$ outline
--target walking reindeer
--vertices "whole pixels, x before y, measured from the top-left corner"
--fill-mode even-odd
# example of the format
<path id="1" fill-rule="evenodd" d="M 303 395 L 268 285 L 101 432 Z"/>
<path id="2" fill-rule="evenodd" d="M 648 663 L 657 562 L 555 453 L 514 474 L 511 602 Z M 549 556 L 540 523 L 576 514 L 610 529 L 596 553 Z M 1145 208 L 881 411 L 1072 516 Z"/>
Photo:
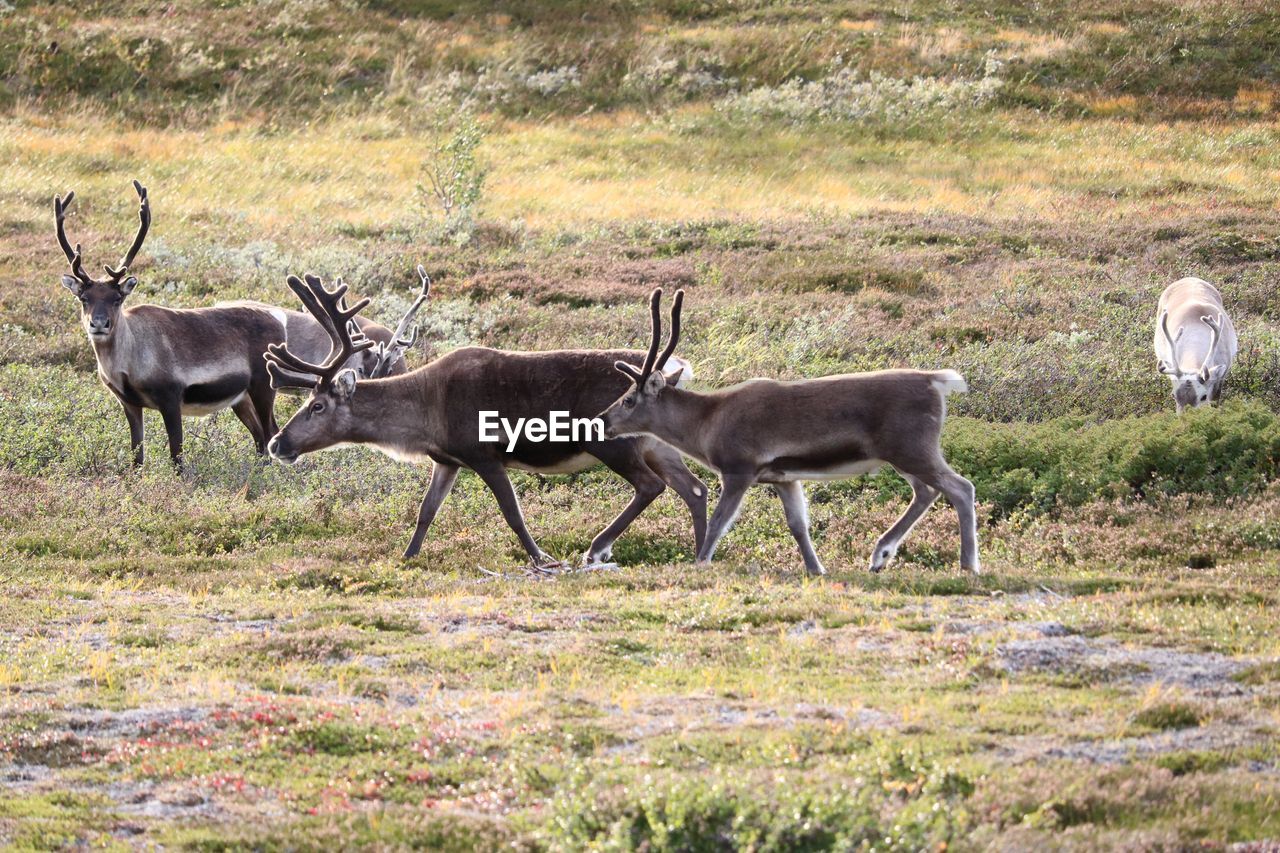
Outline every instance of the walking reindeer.
<path id="1" fill-rule="evenodd" d="M 677 291 L 671 311 L 671 337 L 659 357 L 661 333 L 660 288 L 651 297 L 652 339 L 642 367 L 620 360 L 615 366 L 633 385 L 602 414 L 606 436 L 653 435 L 714 470 L 722 477 L 722 491 L 697 560 L 709 563 L 719 541 L 732 526 L 748 487 L 757 483 L 771 484 L 781 499 L 786 519 L 810 574 L 826 573 L 810 541 L 803 481 L 845 479 L 890 464 L 911 484 L 915 496 L 903 515 L 878 539 L 870 563 L 871 571 L 880 571 L 895 554 L 906 535 L 939 495 L 947 495 L 959 518 L 962 568 L 979 572 L 973 485 L 948 466 L 939 447 L 947 394 L 968 390 L 963 378 L 954 371 L 889 370 L 787 382 L 756 378 L 713 393 L 697 393 L 676 387 L 664 370 L 678 343 L 684 291 Z"/>
<path id="2" fill-rule="evenodd" d="M 582 437 L 560 442 L 536 441 L 522 433 L 513 443 L 481 441 L 480 412 L 499 412 L 507 419 L 542 418 L 560 410 L 575 418 L 594 416 L 623 390 L 626 382 L 614 371 L 614 363 L 640 364 L 645 355 L 632 351 L 567 350 L 543 352 L 507 352 L 481 347 L 462 347 L 402 376 L 363 379 L 345 365 L 352 356 L 374 347 L 374 342 L 354 336 L 347 321 L 370 302 L 367 298 L 344 308 L 345 284 L 328 291 L 317 277 L 289 277 L 288 285 L 333 341 L 328 357 L 321 364 L 301 358 L 287 344 L 270 346 L 266 359 L 274 387 L 308 391 L 305 402 L 268 445 L 273 457 L 292 464 L 301 455 L 345 444 L 366 444 L 398 460 L 433 462 L 432 476 L 404 557 L 418 555 L 428 529 L 463 468 L 473 470 L 494 494 L 505 519 L 536 566 L 556 563 L 531 536 L 507 472 L 510 468 L 543 473 L 572 473 L 603 463 L 630 483 L 635 493 L 623 511 L 593 539 L 583 559 L 590 565 L 609 561 L 614 542 L 641 512 L 669 486 L 675 490 L 692 515 L 696 547 L 702 547 L 706 528 L 706 489 L 673 449 L 649 437 L 607 440 Z M 394 339 L 407 342 L 405 320 Z M 689 365 L 681 360 L 679 370 L 689 373 Z"/>
<path id="3" fill-rule="evenodd" d="M 267 441 L 277 428 L 274 413 L 274 395 L 262 356 L 270 344 L 293 338 L 298 351 L 313 353 L 316 333 L 324 334 L 314 320 L 267 304 L 250 302 L 226 303 L 209 308 L 173 309 L 147 304 L 124 308 L 123 304 L 138 282 L 129 271 L 150 229 L 151 213 L 147 190 L 136 180 L 132 183 L 140 199 L 139 226 L 133 243 L 116 267 L 104 266 L 106 278 L 94 278 L 84 269 L 80 244 L 72 246 L 65 233 L 65 219 L 75 193 L 55 199 L 56 235 L 72 270 L 61 282 L 81 303 L 81 322 L 95 352 L 99 377 L 121 404 L 128 422 L 135 467 L 144 464 L 143 409 L 159 410 L 165 425 L 172 462 L 181 469 L 183 449 L 183 416 L 206 415 L 230 407 L 253 437 L 258 452 L 265 454 Z M 360 317 L 361 333 L 380 342 L 391 342 L 392 332 Z"/>
<path id="4" fill-rule="evenodd" d="M 1165 289 L 1159 298 L 1154 345 L 1159 371 L 1170 379 L 1177 412 L 1181 413 L 1185 408 L 1217 403 L 1220 399 L 1226 379 L 1238 351 L 1238 340 L 1235 328 L 1224 307 L 1221 293 L 1212 285 L 1198 278 L 1188 277 L 1174 282 Z"/>

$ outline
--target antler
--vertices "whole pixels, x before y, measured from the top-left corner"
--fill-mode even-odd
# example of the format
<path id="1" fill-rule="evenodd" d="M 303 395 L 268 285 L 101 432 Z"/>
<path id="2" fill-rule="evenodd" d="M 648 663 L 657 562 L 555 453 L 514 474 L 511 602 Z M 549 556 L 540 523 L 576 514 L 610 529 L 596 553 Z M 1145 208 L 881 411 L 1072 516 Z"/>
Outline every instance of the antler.
<path id="1" fill-rule="evenodd" d="M 65 233 L 65 221 L 66 213 L 74 198 L 74 191 L 67 193 L 65 198 L 55 197 L 55 215 L 57 239 L 69 263 L 76 278 L 86 283 L 91 283 L 91 279 L 83 269 L 82 262 L 81 248 L 78 243 L 73 249 Z"/>
<path id="2" fill-rule="evenodd" d="M 662 371 L 665 367 L 668 360 L 676 348 L 680 335 L 680 320 L 684 295 L 684 291 L 681 289 L 676 292 L 670 313 L 671 327 L 670 336 L 666 347 L 654 365 L 655 369 Z"/>
<path id="3" fill-rule="evenodd" d="M 354 341 L 349 321 L 372 301 L 366 297 L 348 308 L 343 298 L 348 287 L 337 278 L 334 291 L 328 291 L 318 277 L 308 274 L 305 283 L 291 274 L 286 282 L 303 304 L 329 335 L 332 343 L 330 353 L 323 364 L 315 364 L 308 362 L 289 352 L 285 344 L 270 344 L 266 356 L 273 387 L 311 387 L 331 381 L 353 354 L 374 347 L 374 342 L 362 336 Z M 306 374 L 318 378 L 307 381 Z"/>
<path id="4" fill-rule="evenodd" d="M 416 269 L 422 284 L 421 292 L 405 313 L 395 328 L 390 342 L 377 346 L 377 362 L 371 374 L 371 378 L 385 377 L 398 357 L 416 344 L 420 329 L 415 325 L 410 328 L 417 313 L 429 298 L 431 281 L 422 265 L 418 265 Z"/>
<path id="5" fill-rule="evenodd" d="M 1221 327 L 1224 316 L 1220 313 L 1216 319 L 1208 316 L 1202 316 L 1200 320 L 1210 327 L 1212 334 L 1211 342 L 1205 357 L 1199 371 L 1202 381 L 1208 381 L 1208 367 L 1215 353 L 1221 334 Z"/>
<path id="6" fill-rule="evenodd" d="M 650 300 L 651 324 L 651 342 L 645 359 L 639 372 L 642 380 L 648 376 L 653 369 L 661 339 L 661 325 L 660 302 L 663 291 L 659 286 L 652 292 Z"/>
<path id="7" fill-rule="evenodd" d="M 1160 324 L 1161 330 L 1169 345 L 1170 352 L 1169 367 L 1169 372 L 1176 373 L 1180 371 L 1180 363 L 1177 353 L 1177 343 L 1181 338 L 1186 328 L 1180 326 L 1176 338 L 1170 334 L 1168 326 L 1168 310 L 1166 309 L 1161 313 Z"/>
<path id="8" fill-rule="evenodd" d="M 151 215 L 147 190 L 135 179 L 133 185 L 140 199 L 139 218 L 140 222 L 139 229 L 130 248 L 117 267 L 113 268 L 108 265 L 104 265 L 104 269 L 113 279 L 118 281 L 125 275 L 132 264 L 146 237 L 150 227 Z"/>
<path id="9" fill-rule="evenodd" d="M 657 353 L 661 338 L 661 325 L 660 302 L 663 291 L 657 287 L 651 294 L 650 303 L 652 333 L 650 346 L 642 366 L 639 370 L 624 362 L 616 362 L 615 366 L 633 379 L 638 386 L 643 384 L 654 370 L 662 370 L 678 344 L 680 333 L 680 319 L 684 295 L 684 290 L 678 290 L 673 301 L 671 312 L 672 329 L 668 344 L 659 357 Z"/>

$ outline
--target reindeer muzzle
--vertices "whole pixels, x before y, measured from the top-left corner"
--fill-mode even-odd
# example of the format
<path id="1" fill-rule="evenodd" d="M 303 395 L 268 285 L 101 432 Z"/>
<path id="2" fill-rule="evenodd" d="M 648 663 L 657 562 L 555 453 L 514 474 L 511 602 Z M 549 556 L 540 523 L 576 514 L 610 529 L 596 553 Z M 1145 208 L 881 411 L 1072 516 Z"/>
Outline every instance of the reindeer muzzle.
<path id="1" fill-rule="evenodd" d="M 293 465 L 297 460 L 299 455 L 292 447 L 288 439 L 279 434 L 272 438 L 268 445 L 268 451 L 271 457 L 283 463 Z"/>

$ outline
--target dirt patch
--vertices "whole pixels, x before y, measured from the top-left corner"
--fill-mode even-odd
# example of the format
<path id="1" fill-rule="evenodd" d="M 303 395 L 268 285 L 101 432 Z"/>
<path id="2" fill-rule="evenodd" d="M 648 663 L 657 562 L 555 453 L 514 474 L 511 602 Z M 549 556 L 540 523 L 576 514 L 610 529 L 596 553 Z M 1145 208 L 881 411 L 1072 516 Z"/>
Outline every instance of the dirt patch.
<path id="1" fill-rule="evenodd" d="M 196 817 L 211 819 L 220 816 L 222 811 L 212 799 L 188 785 L 120 782 L 107 785 L 103 790 L 116 803 L 118 812 L 132 816 L 160 819 L 186 819 Z"/>
<path id="2" fill-rule="evenodd" d="M 1048 748 L 1044 753 L 1045 758 L 1062 758 L 1106 764 L 1118 764 L 1149 756 L 1184 751 L 1215 751 L 1243 747 L 1269 738 L 1268 734 L 1257 732 L 1251 727 L 1238 724 L 1220 724 L 1158 733 L 1103 742 L 1084 742 Z"/>
<path id="3" fill-rule="evenodd" d="M 1178 752 L 1217 752 L 1254 746 L 1268 742 L 1275 736 L 1269 731 L 1249 723 L 1213 723 L 1202 726 L 1114 739 L 1084 740 L 1066 743 L 1058 738 L 1034 737 L 1012 739 L 996 750 L 1012 764 L 1045 760 L 1068 760 L 1106 765 L 1120 765 Z M 1252 760 L 1243 766 L 1254 772 L 1276 772 L 1276 765 Z"/>
<path id="4" fill-rule="evenodd" d="M 80 735 L 97 739 L 138 737 L 179 726 L 187 726 L 203 722 L 210 714 L 210 708 L 196 706 L 187 706 L 172 708 L 141 708 L 122 711 L 86 710 L 71 712 L 62 719 L 63 727 Z"/>
<path id="5" fill-rule="evenodd" d="M 1140 686 L 1156 683 L 1180 686 L 1206 696 L 1240 696 L 1249 693 L 1248 688 L 1233 680 L 1233 676 L 1249 666 L 1253 661 L 1236 659 L 1213 653 L 1198 653 L 1156 648 L 1133 648 L 1108 640 L 1096 640 L 1078 636 L 1044 636 L 1010 642 L 998 646 L 999 666 L 1010 674 L 1033 672 L 1080 676 L 1092 680 L 1114 682 Z"/>

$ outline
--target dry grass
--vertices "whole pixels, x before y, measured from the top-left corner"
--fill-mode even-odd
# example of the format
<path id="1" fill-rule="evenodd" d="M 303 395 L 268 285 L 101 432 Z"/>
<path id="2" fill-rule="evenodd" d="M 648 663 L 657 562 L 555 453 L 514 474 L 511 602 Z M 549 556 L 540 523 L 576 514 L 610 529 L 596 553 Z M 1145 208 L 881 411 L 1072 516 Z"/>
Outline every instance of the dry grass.
<path id="1" fill-rule="evenodd" d="M 756 219 L 806 214 L 855 215 L 871 211 L 942 212 L 1000 219 L 1050 216 L 1065 223 L 1112 222 L 1211 208 L 1270 207 L 1277 201 L 1271 125 L 1246 122 L 1203 126 L 1137 124 L 1125 121 L 1063 123 L 1006 115 L 982 132 L 940 148 L 930 140 L 875 140 L 823 129 L 782 129 L 749 139 L 695 111 L 668 125 L 624 114 L 552 124 L 498 123 L 483 151 L 493 168 L 484 214 L 499 220 L 518 219 L 538 228 L 579 228 L 594 223 L 641 220 L 682 220 L 740 216 Z M 132 203 L 124 191 L 135 174 L 156 185 L 156 215 L 242 223 L 247 234 L 328 232 L 337 224 L 362 227 L 386 225 L 388 211 L 411 217 L 420 162 L 427 149 L 415 130 L 387 117 L 340 121 L 283 136 L 239 123 L 201 131 L 102 130 L 84 118 L 38 128 L 27 121 L 0 124 L 0 153 L 11 165 L 0 178 L 0 192 L 10 203 L 9 217 L 35 226 L 47 218 L 46 199 L 64 188 L 73 173 L 83 205 L 112 206 L 112 221 Z"/>

